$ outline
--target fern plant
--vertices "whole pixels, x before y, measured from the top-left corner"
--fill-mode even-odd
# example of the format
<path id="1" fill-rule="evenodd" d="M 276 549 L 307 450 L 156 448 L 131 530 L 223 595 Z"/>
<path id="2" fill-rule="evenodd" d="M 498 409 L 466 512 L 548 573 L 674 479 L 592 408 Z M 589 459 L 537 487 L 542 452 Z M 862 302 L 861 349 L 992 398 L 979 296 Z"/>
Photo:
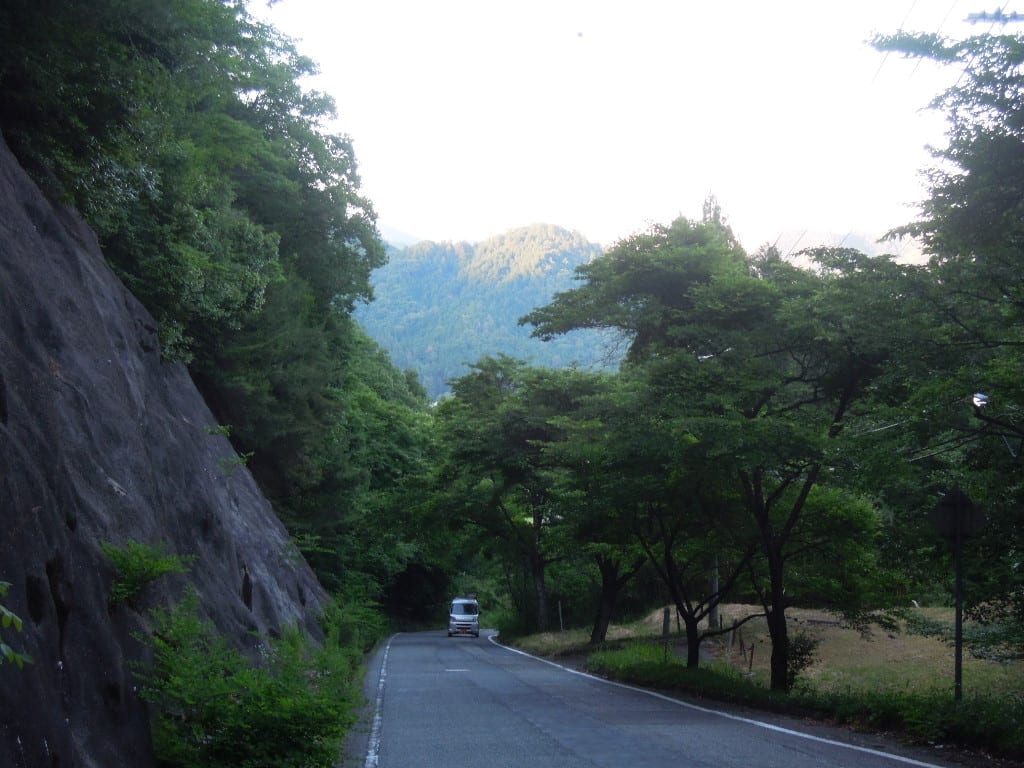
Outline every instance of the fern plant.
<path id="1" fill-rule="evenodd" d="M 160 764 L 179 768 L 334 768 L 340 758 L 342 743 L 361 701 L 358 673 L 363 654 L 357 649 L 338 643 L 336 633 L 328 629 L 328 641 L 321 646 L 314 645 L 294 627 L 284 628 L 279 639 L 260 638 L 260 654 L 255 663 L 230 646 L 208 621 L 201 619 L 194 592 L 172 610 L 152 612 L 153 631 L 138 637 L 153 649 L 153 664 L 138 669 L 142 697 L 152 706 L 154 747 Z"/>
<path id="2" fill-rule="evenodd" d="M 111 588 L 110 600 L 113 606 L 124 603 L 133 604 L 147 585 L 161 576 L 171 573 L 187 573 L 190 558 L 167 554 L 162 548 L 130 540 L 123 548 L 108 542 L 101 543 L 102 550 L 115 569 L 115 578 Z"/>

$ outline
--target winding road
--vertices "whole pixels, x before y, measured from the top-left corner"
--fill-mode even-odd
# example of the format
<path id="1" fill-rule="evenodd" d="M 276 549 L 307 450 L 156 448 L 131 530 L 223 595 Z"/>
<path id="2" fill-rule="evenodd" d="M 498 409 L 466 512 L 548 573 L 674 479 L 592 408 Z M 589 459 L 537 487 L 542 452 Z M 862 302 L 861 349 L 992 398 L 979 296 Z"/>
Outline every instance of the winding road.
<path id="1" fill-rule="evenodd" d="M 481 638 L 450 638 L 440 631 L 394 635 L 378 653 L 368 675 L 369 721 L 346 765 L 361 760 L 364 768 L 431 768 L 445 766 L 484 766 L 488 768 L 665 768 L 676 765 L 691 768 L 814 768 L 848 766 L 883 768 L 949 766 L 929 751 L 908 749 L 875 737 L 758 713 L 716 708 L 715 704 L 696 703 L 606 681 L 498 645 L 492 632 L 482 632 Z"/>

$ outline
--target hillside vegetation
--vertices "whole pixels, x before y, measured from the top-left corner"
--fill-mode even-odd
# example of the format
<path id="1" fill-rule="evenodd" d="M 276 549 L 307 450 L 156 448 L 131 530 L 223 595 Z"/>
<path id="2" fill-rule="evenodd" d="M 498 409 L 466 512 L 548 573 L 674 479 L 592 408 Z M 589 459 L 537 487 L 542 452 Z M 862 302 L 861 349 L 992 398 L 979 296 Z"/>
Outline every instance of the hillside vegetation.
<path id="1" fill-rule="evenodd" d="M 503 353 L 541 367 L 563 368 L 574 364 L 585 369 L 601 369 L 618 364 L 613 335 L 587 330 L 545 343 L 531 337 L 530 328 L 519 325 L 520 317 L 551 300 L 555 293 L 571 289 L 576 268 L 601 254 L 601 247 L 572 232 L 553 225 L 537 224 L 507 232 L 479 243 L 423 242 L 400 249 L 389 248 L 388 262 L 370 275 L 375 301 L 358 307 L 354 315 L 369 335 L 389 353 L 396 367 L 414 370 L 432 399 L 450 390 L 449 381 L 468 372 L 468 366 L 485 355 Z"/>

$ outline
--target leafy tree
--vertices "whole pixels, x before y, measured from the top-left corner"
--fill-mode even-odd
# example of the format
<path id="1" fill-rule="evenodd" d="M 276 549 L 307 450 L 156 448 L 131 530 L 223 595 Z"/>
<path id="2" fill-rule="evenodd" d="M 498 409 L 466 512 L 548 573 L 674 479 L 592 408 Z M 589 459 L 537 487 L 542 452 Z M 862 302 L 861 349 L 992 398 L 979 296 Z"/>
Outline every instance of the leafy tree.
<path id="1" fill-rule="evenodd" d="M 634 521 L 643 502 L 649 472 L 638 477 L 634 469 L 649 466 L 642 460 L 651 442 L 643 431 L 646 425 L 633 419 L 635 411 L 628 406 L 635 400 L 633 394 L 623 378 L 612 374 L 575 374 L 588 380 L 585 395 L 578 400 L 578 407 L 571 412 L 556 416 L 553 422 L 562 432 L 558 440 L 543 446 L 548 459 L 558 470 L 556 476 L 558 495 L 563 501 L 566 549 L 578 552 L 591 560 L 597 573 L 597 595 L 590 640 L 591 645 L 603 643 L 616 612 L 619 597 L 631 579 L 641 570 L 647 558 L 633 536 Z"/>
<path id="2" fill-rule="evenodd" d="M 876 39 L 877 48 L 954 67 L 963 72 L 954 85 L 938 96 L 930 106 L 945 112 L 948 118 L 947 145 L 934 151 L 938 164 L 928 172 L 930 191 L 918 219 L 895 234 L 920 236 L 930 257 L 929 267 L 933 280 L 928 294 L 935 330 L 930 370 L 916 380 L 918 391 L 910 405 L 930 417 L 915 420 L 916 458 L 930 470 L 932 490 L 960 486 L 983 505 L 990 525 L 971 546 L 984 549 L 984 556 L 976 556 L 968 609 L 977 618 L 1013 626 L 1018 639 L 1024 635 L 1024 576 L 1018 566 L 1023 545 L 1017 511 L 1024 500 L 1020 456 L 1024 438 L 1024 423 L 1019 416 L 1024 390 L 1019 374 L 1020 348 L 1024 340 L 1024 290 L 1022 208 L 1024 204 L 1024 114 L 1021 105 L 1021 68 L 1024 63 L 1024 38 L 1018 35 L 978 35 L 962 40 L 902 33 Z M 989 405 L 974 411 L 970 400 L 975 391 L 989 395 Z"/>
<path id="3" fill-rule="evenodd" d="M 632 339 L 627 361 L 642 367 L 657 399 L 678 418 L 677 435 L 688 435 L 732 474 L 732 498 L 742 501 L 747 526 L 734 532 L 753 535 L 760 546 L 763 570 L 752 570 L 756 589 L 762 594 L 772 641 L 772 688 L 786 688 L 788 639 L 785 610 L 794 597 L 786 588 L 786 569 L 813 508 L 807 503 L 830 463 L 831 445 L 900 337 L 897 327 L 872 325 L 851 311 L 846 285 L 859 282 L 886 284 L 899 273 L 892 263 L 841 250 L 818 253 L 819 274 L 791 267 L 769 250 L 753 261 L 746 257 L 714 205 L 699 224 L 680 219 L 617 244 L 604 257 L 579 270 L 584 285 L 525 317 L 542 339 L 580 327 L 619 329 Z M 884 304 L 891 296 L 880 292 L 874 300 Z"/>
<path id="4" fill-rule="evenodd" d="M 186 361 L 199 387 L 257 479 L 329 585 L 378 593 L 418 552 L 402 528 L 402 510 L 430 442 L 425 400 L 415 378 L 397 370 L 350 318 L 356 304 L 373 298 L 368 277 L 386 258 L 369 201 L 363 197 L 351 140 L 325 129 L 336 110 L 331 98 L 302 86 L 317 67 L 275 30 L 252 19 L 241 0 L 172 0 L 158 5 L 117 0 L 33 2 L 17 0 L 0 5 L 0 128 L 11 147 L 53 198 L 75 205 L 98 233 L 105 256 L 158 321 L 164 357 Z"/>
<path id="5" fill-rule="evenodd" d="M 440 481 L 448 488 L 448 509 L 465 511 L 466 519 L 492 536 L 499 536 L 512 547 L 505 555 L 521 565 L 530 583 L 530 594 L 520 596 L 520 607 L 532 606 L 531 626 L 543 631 L 549 624 L 549 590 L 547 571 L 550 564 L 566 555 L 553 531 L 564 526 L 575 500 L 559 493 L 559 468 L 546 452 L 544 447 L 560 440 L 564 428 L 557 418 L 578 410 L 580 401 L 594 390 L 591 377 L 573 372 L 531 368 L 505 355 L 483 359 L 473 366 L 473 373 L 452 382 L 453 395 L 437 408 L 441 439 L 448 449 Z"/>
<path id="6" fill-rule="evenodd" d="M 0 85 L 5 106 L 0 121 L 13 150 L 47 187 L 82 211 L 99 235 L 109 260 L 162 322 L 166 347 L 187 356 L 186 331 L 190 325 L 221 324 L 258 305 L 261 288 L 275 275 L 277 238 L 246 219 L 226 178 L 204 167 L 213 160 L 210 144 L 197 144 L 197 132 L 225 131 L 216 140 L 250 149 L 259 142 L 253 131 L 224 114 L 225 102 L 240 99 L 239 68 L 271 42 L 263 29 L 247 25 L 243 4 L 182 0 L 162 5 L 160 13 L 141 4 L 104 0 L 85 7 L 73 2 L 5 4 L 0 21 L 4 55 Z"/>
<path id="7" fill-rule="evenodd" d="M 524 370 L 521 362 L 502 356 L 498 358 L 485 358 L 475 365 L 472 373 L 452 383 L 454 397 L 442 403 L 438 412 L 443 432 L 451 449 L 452 472 L 466 473 L 469 484 L 485 491 L 488 501 L 475 518 L 478 525 L 508 538 L 523 561 L 532 583 L 536 627 L 543 631 L 548 622 L 548 590 L 545 573 L 549 558 L 544 537 L 551 521 L 548 511 L 549 483 L 541 471 L 539 449 L 534 441 L 544 438 L 545 425 L 539 415 L 528 412 L 521 398 Z"/>
<path id="8" fill-rule="evenodd" d="M 557 422 L 567 430 L 565 439 L 551 448 L 567 466 L 565 482 L 579 494 L 578 510 L 565 521 L 572 528 L 574 545 L 592 553 L 602 578 L 599 608 L 591 642 L 602 641 L 619 593 L 645 563 L 656 573 L 686 626 L 689 665 L 698 666 L 701 640 L 709 633 L 700 630 L 700 621 L 707 619 L 741 574 L 754 549 L 748 544 L 746 553 L 733 551 L 732 542 L 718 535 L 717 530 L 726 528 L 727 507 L 717 495 L 722 490 L 716 462 L 696 455 L 694 437 L 679 430 L 678 416 L 627 371 L 609 380 L 600 395 L 590 398 L 582 410 Z M 710 577 L 712 570 L 723 576 L 717 586 Z"/>

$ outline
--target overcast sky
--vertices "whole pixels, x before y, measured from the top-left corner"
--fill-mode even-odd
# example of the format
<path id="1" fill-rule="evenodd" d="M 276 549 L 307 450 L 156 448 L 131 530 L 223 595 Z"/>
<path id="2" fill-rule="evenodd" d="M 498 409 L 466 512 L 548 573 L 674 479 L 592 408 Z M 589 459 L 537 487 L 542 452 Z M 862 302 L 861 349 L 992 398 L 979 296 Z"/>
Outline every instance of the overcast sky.
<path id="1" fill-rule="evenodd" d="M 713 193 L 748 251 L 782 237 L 781 247 L 841 241 L 846 236 L 872 239 L 912 218 L 924 193 L 920 172 L 931 162 L 925 145 L 943 144 L 944 118 L 923 108 L 959 74 L 875 51 L 866 43 L 873 34 L 900 30 L 938 32 L 956 38 L 989 30 L 964 23 L 968 14 L 987 9 L 966 0 L 733 0 L 281 0 L 268 10 L 266 0 L 249 0 L 250 10 L 296 40 L 299 50 L 319 63 L 322 73 L 314 85 L 336 97 L 340 115 L 334 130 L 352 137 L 365 193 L 374 204 L 383 231 L 402 231 L 419 239 L 476 241 L 515 227 L 541 222 L 573 229 L 606 246 L 654 222 L 665 223 L 680 215 L 699 219 L 704 198 Z"/>

